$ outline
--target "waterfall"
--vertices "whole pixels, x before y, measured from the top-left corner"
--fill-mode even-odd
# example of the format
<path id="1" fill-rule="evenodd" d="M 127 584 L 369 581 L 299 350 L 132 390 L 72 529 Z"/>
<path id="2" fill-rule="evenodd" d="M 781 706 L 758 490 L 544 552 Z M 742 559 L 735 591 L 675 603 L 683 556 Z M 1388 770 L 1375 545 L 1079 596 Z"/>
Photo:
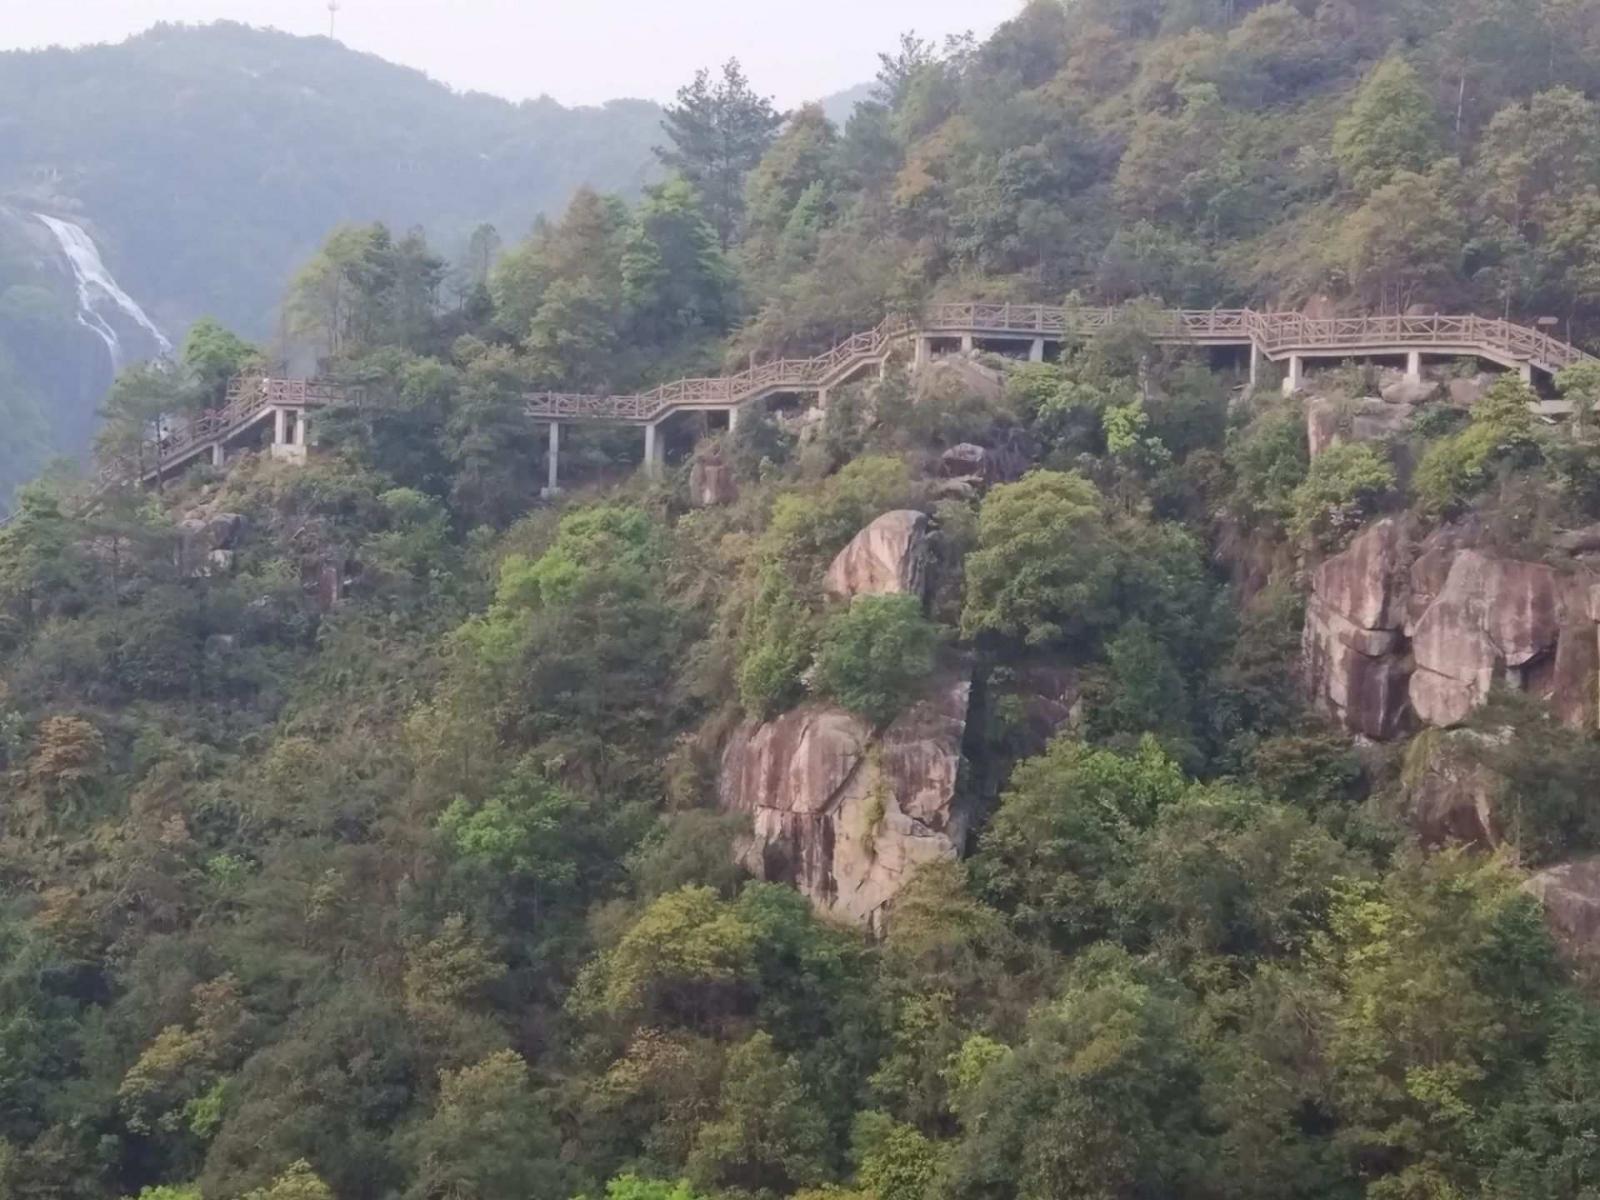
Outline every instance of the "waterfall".
<path id="1" fill-rule="evenodd" d="M 107 304 L 118 310 L 151 336 L 163 355 L 172 351 L 171 343 L 137 303 L 119 285 L 104 264 L 95 244 L 88 234 L 77 224 L 35 212 L 36 217 L 51 231 L 69 262 L 75 278 L 78 302 L 78 322 L 99 337 L 108 348 L 114 372 L 125 364 L 121 339 L 103 311 Z"/>

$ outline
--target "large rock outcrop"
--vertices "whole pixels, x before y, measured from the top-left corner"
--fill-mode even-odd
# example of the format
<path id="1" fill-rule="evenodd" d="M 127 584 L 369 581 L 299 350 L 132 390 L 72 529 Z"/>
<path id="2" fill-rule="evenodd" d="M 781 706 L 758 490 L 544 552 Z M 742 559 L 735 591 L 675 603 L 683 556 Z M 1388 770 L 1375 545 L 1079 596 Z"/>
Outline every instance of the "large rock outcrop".
<path id="1" fill-rule="evenodd" d="M 1592 962 L 1600 958 L 1600 857 L 1591 857 L 1553 866 L 1531 876 L 1523 886 L 1526 891 L 1540 901 L 1544 910 L 1546 923 L 1560 948 L 1570 958 Z"/>
<path id="2" fill-rule="evenodd" d="M 867 526 L 835 557 L 824 578 L 824 588 L 830 595 L 847 598 L 863 595 L 903 594 L 919 596 L 925 595 L 928 579 L 928 517 L 916 510 L 897 510 L 882 515 Z"/>
<path id="3" fill-rule="evenodd" d="M 1328 395 L 1313 395 L 1306 400 L 1308 446 L 1311 457 L 1316 458 L 1328 448 L 1346 442 L 1383 442 L 1398 436 L 1408 428 L 1415 411 L 1415 404 L 1402 398 L 1389 399 L 1387 392 L 1384 398 L 1369 397 L 1357 399 Z"/>
<path id="4" fill-rule="evenodd" d="M 730 504 L 738 499 L 738 488 L 731 465 L 727 463 L 719 450 L 705 450 L 695 456 L 689 474 L 689 489 L 691 503 L 698 507 L 707 507 Z"/>
<path id="5" fill-rule="evenodd" d="M 870 929 L 880 929 L 887 907 L 918 865 L 959 855 L 973 818 L 960 787 L 961 753 L 971 695 L 970 681 L 954 676 L 938 679 L 928 693 L 879 734 L 855 715 L 831 706 L 808 703 L 766 723 L 746 722 L 736 730 L 723 751 L 719 783 L 720 803 L 725 810 L 751 814 L 753 831 L 741 851 L 742 861 L 758 878 L 795 885 L 823 912 Z"/>
<path id="6" fill-rule="evenodd" d="M 1400 815 L 1425 847 L 1435 848 L 1453 844 L 1469 845 L 1482 849 L 1494 849 L 1502 840 L 1499 806 L 1506 782 L 1486 761 L 1485 751 L 1494 745 L 1490 736 L 1460 729 L 1426 732 L 1408 747 L 1401 794 L 1403 809 Z"/>
<path id="7" fill-rule="evenodd" d="M 1418 724 L 1442 728 L 1458 725 L 1499 685 L 1521 689 L 1548 701 L 1563 721 L 1575 727 L 1594 727 L 1600 671 L 1600 634 L 1590 607 L 1595 578 L 1581 564 L 1562 572 L 1546 564 L 1505 558 L 1478 548 L 1476 529 L 1450 526 L 1417 543 L 1406 520 L 1391 517 L 1368 528 L 1342 553 L 1326 560 L 1313 571 L 1303 645 L 1303 668 L 1310 696 L 1349 730 L 1376 739 L 1391 738 Z"/>
<path id="8" fill-rule="evenodd" d="M 1343 553 L 1325 560 L 1313 573 L 1303 638 L 1303 668 L 1312 695 L 1349 730 L 1376 739 L 1389 739 L 1403 731 L 1409 718 L 1407 687 L 1409 668 L 1402 631 L 1408 595 L 1406 565 L 1410 532 L 1407 522 L 1392 518 L 1381 521 L 1359 535 Z"/>
<path id="9" fill-rule="evenodd" d="M 1535 660 L 1551 655 L 1556 648 L 1562 623 L 1561 587 L 1554 571 L 1546 565 L 1493 558 L 1470 548 L 1453 555 L 1444 583 L 1410 630 L 1415 667 L 1409 690 L 1411 704 L 1423 722 L 1441 727 L 1458 724 L 1486 699 L 1497 682 L 1523 683 L 1522 674 Z"/>
<path id="10" fill-rule="evenodd" d="M 178 559 L 180 571 L 187 576 L 199 576 L 226 572 L 232 570 L 235 552 L 245 530 L 245 518 L 238 513 L 222 511 L 210 513 L 198 511 L 187 514 L 179 523 Z"/>

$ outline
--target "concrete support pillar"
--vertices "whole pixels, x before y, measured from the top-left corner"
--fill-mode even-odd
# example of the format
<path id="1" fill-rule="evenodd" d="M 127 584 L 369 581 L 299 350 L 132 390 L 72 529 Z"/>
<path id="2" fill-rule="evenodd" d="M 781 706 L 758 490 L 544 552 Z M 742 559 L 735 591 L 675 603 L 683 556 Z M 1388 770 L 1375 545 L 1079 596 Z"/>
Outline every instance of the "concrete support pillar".
<path id="1" fill-rule="evenodd" d="M 1411 350 L 1407 355 L 1406 378 L 1411 381 L 1420 383 L 1422 379 L 1422 356 L 1419 350 Z"/>
<path id="2" fill-rule="evenodd" d="M 1518 372 L 1523 383 L 1531 387 L 1533 384 L 1533 367 L 1531 362 L 1524 362 L 1519 365 Z"/>
<path id="3" fill-rule="evenodd" d="M 652 477 L 660 476 L 663 463 L 663 448 L 662 440 L 658 435 L 657 423 L 653 422 L 645 426 L 644 469 Z"/>
<path id="4" fill-rule="evenodd" d="M 1259 381 L 1261 358 L 1261 352 L 1258 345 L 1252 342 L 1250 346 L 1249 361 L 1249 384 L 1252 389 L 1257 386 Z"/>
<path id="5" fill-rule="evenodd" d="M 740 410 L 738 406 L 728 408 L 728 433 L 731 435 L 736 432 L 738 426 Z"/>
<path id="6" fill-rule="evenodd" d="M 932 358 L 932 339 L 919 334 L 915 339 L 914 364 L 919 367 L 926 365 Z"/>
<path id="7" fill-rule="evenodd" d="M 1043 363 L 1045 360 L 1045 352 L 1046 344 L 1044 338 L 1035 338 L 1030 345 L 1029 361 L 1035 363 Z"/>
<path id="8" fill-rule="evenodd" d="M 889 370 L 889 358 L 887 355 L 879 361 L 877 374 L 880 382 L 887 378 Z"/>
<path id="9" fill-rule="evenodd" d="M 972 334 L 962 334 L 960 343 L 962 353 L 972 353 L 976 345 Z"/>
<path id="10" fill-rule="evenodd" d="M 817 398 L 817 406 L 825 410 L 829 405 L 831 389 L 824 387 L 818 389 Z"/>
<path id="11" fill-rule="evenodd" d="M 1290 354 L 1288 361 L 1288 370 L 1284 382 L 1284 395 L 1292 396 L 1302 389 L 1304 374 L 1304 361 L 1301 355 Z"/>
<path id="12" fill-rule="evenodd" d="M 547 485 L 543 492 L 548 498 L 559 494 L 559 463 L 560 429 L 559 422 L 552 420 L 549 425 L 547 463 Z"/>
<path id="13" fill-rule="evenodd" d="M 274 422 L 273 445 L 280 446 L 289 444 L 288 439 L 288 410 L 277 407 L 274 411 Z"/>
<path id="14" fill-rule="evenodd" d="M 220 441 L 212 445 L 211 452 L 211 461 L 213 467 L 220 468 L 225 465 L 225 449 Z"/>

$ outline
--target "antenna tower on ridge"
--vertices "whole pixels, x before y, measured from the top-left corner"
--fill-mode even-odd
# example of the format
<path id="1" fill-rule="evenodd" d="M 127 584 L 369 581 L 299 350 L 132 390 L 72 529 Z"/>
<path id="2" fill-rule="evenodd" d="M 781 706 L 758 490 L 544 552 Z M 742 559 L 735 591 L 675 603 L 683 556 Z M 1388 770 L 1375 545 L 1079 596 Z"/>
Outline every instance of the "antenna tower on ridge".
<path id="1" fill-rule="evenodd" d="M 337 14 L 341 7 L 337 0 L 328 0 L 327 8 L 329 13 L 329 36 L 331 40 L 335 35 L 335 24 Z"/>

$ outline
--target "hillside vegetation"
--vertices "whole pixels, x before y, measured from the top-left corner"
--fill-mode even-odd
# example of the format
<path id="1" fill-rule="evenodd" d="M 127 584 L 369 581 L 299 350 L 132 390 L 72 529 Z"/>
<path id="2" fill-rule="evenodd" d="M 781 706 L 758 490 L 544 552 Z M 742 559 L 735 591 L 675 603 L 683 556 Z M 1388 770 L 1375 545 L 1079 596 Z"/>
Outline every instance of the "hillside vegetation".
<path id="1" fill-rule="evenodd" d="M 1593 321 L 1585 222 L 1600 217 L 1600 131 L 1586 92 L 1597 4 L 1037 0 L 983 45 L 903 43 L 843 131 L 808 109 L 781 120 L 733 66 L 690 83 L 668 115 L 667 180 L 632 201 L 592 189 L 502 254 L 480 240 L 460 299 L 440 300 L 449 266 L 422 235 L 364 223 L 333 229 L 284 298 L 290 332 L 373 404 L 316 414 L 317 451 L 303 468 L 254 457 L 94 499 L 60 480 L 32 486 L 0 539 L 0 1197 L 171 1200 L 1038 1200 L 1580 1200 L 1600 1189 L 1600 1019 L 1589 947 L 1553 938 L 1528 875 L 1597 850 L 1595 702 L 1573 723 L 1507 686 L 1453 729 L 1360 740 L 1306 704 L 1299 665 L 1309 576 L 1376 522 L 1479 540 L 1483 553 L 1575 570 L 1562 537 L 1600 522 L 1594 370 L 1562 376 L 1574 420 L 1540 425 L 1515 375 L 1484 382 L 1469 409 L 1440 381 L 1380 437 L 1358 437 L 1355 408 L 1377 380 L 1357 367 L 1326 375 L 1339 437 L 1311 458 L 1305 408 L 1147 336 L 1152 303 L 1436 304 Z M 825 919 L 799 890 L 749 877 L 751 820 L 719 804 L 723 748 L 800 704 L 880 736 L 942 677 L 973 681 L 958 785 L 979 816 L 963 855 L 917 871 L 872 934 Z M 522 414 L 525 390 L 623 388 L 827 342 L 931 296 L 1062 300 L 1069 293 L 1122 306 L 1113 328 L 1043 364 L 990 361 L 1004 386 L 901 362 L 814 412 L 746 412 L 732 434 L 678 417 L 663 479 L 638 473 L 638 430 L 565 430 L 562 498 L 542 503 L 544 432 Z M 103 452 L 127 454 L 154 424 L 215 404 L 230 373 L 259 366 L 261 348 L 204 321 L 171 364 L 124 373 L 109 402 Z M 927 597 L 830 595 L 823 573 L 863 526 L 890 511 L 927 518 Z M 1495 784 L 1493 838 L 1422 837 L 1412 811 L 1440 743 L 1456 740 Z M 860 837 L 870 856 L 891 834 L 879 795 Z M 1070 679 L 1071 702 L 1049 709 L 1033 677 Z"/>

